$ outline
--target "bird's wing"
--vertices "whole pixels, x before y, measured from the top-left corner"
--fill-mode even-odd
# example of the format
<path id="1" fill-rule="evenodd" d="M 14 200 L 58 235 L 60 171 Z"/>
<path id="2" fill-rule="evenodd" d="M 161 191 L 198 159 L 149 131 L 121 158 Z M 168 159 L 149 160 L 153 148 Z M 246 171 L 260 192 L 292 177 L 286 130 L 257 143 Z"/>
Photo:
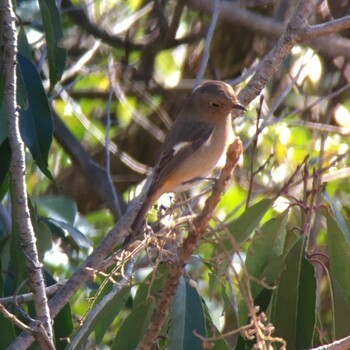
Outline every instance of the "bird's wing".
<path id="1" fill-rule="evenodd" d="M 213 131 L 214 127 L 205 122 L 195 121 L 187 121 L 185 125 L 181 129 L 173 130 L 173 138 L 170 140 L 165 142 L 160 158 L 156 167 L 152 183 L 153 185 L 161 183 L 173 171 L 191 155 L 203 145 L 210 137 Z"/>

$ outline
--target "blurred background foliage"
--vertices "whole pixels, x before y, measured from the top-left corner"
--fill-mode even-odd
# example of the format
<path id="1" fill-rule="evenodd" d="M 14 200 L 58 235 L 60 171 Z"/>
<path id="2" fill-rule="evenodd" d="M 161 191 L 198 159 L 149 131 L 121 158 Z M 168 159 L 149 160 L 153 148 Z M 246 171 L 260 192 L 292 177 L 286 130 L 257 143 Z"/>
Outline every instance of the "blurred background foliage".
<path id="1" fill-rule="evenodd" d="M 258 312 L 253 318 L 260 317 L 264 341 L 281 345 L 274 336 L 286 338 L 290 349 L 304 349 L 348 335 L 350 331 L 350 257 L 348 224 L 350 213 L 349 158 L 350 111 L 349 96 L 349 65 L 346 57 L 333 57 L 332 52 L 318 52 L 306 46 L 296 46 L 258 98 L 248 106 L 248 112 L 234 121 L 234 130 L 244 144 L 244 155 L 235 171 L 232 183 L 223 195 L 211 224 L 211 232 L 198 248 L 186 269 L 186 275 L 180 282 L 170 315 L 159 340 L 159 348 L 196 349 L 204 345 L 189 329 L 209 337 L 232 331 L 249 323 L 253 300 L 267 316 Z M 68 278 L 120 217 L 106 173 L 106 141 L 110 150 L 110 174 L 122 212 L 134 197 L 139 183 L 149 174 L 167 130 L 192 88 L 201 63 L 206 34 L 212 16 L 185 1 L 80 1 L 62 0 L 58 8 L 55 1 L 20 0 L 17 5 L 20 65 L 26 97 L 19 97 L 23 105 L 32 91 L 39 107 L 32 106 L 34 123 L 22 126 L 24 134 L 28 135 L 26 180 L 38 242 L 49 284 Z M 105 348 L 134 349 L 149 322 L 154 300 L 163 289 L 168 267 L 151 265 L 135 270 L 133 284 L 122 286 L 79 342 L 81 348 Z M 245 86 L 258 62 L 276 42 L 274 36 L 250 30 L 248 22 L 245 26 L 219 19 L 214 34 L 204 78 L 238 83 L 237 90 Z M 8 150 L 6 143 L 6 109 L 0 96 L 0 174 L 1 186 L 0 245 L 2 274 L 0 285 L 3 297 L 27 292 L 24 266 L 11 218 L 11 193 L 9 189 Z M 66 341 L 90 307 L 113 287 L 102 273 L 94 281 L 85 284 L 55 321 L 56 348 L 65 348 Z M 295 1 L 257 1 L 239 1 L 241 6 L 272 21 L 287 22 Z M 233 333 L 211 344 L 216 349 L 249 349 L 259 337 L 245 328 L 240 335 Z M 316 23 L 343 16 L 350 7 L 348 2 L 320 1 L 310 22 Z M 9 330 L 5 344 L 9 344 L 20 331 L 1 317 L 0 333 Z M 46 124 L 52 117 L 54 138 L 47 140 L 52 131 Z M 191 192 L 192 196 L 209 187 L 207 183 Z M 205 196 L 199 199 L 194 207 L 196 213 L 203 204 Z M 52 116 L 41 109 L 48 102 Z M 31 304 L 21 306 L 29 313 L 33 312 Z M 11 311 L 25 319 L 14 305 Z M 348 39 L 349 31 L 336 34 Z M 272 331 L 269 322 L 274 324 L 276 331 Z"/>

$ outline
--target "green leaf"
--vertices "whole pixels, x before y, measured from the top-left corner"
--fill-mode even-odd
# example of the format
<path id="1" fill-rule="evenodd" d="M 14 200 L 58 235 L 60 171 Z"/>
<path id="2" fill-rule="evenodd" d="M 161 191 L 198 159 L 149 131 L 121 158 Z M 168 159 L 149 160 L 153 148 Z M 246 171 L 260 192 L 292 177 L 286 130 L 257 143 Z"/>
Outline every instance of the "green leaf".
<path id="1" fill-rule="evenodd" d="M 81 232 L 81 231 L 70 224 L 60 220 L 57 220 L 50 218 L 44 220 L 55 222 L 53 223 L 55 223 L 62 227 L 66 232 L 68 232 L 71 237 L 78 246 L 80 248 L 90 248 L 93 244 L 90 239 L 87 238 L 84 233 Z"/>
<path id="2" fill-rule="evenodd" d="M 37 248 L 38 250 L 39 260 L 42 261 L 46 252 L 52 249 L 52 238 L 51 231 L 44 221 L 38 221 L 36 225 Z"/>
<path id="3" fill-rule="evenodd" d="M 259 232 L 254 237 L 248 251 L 246 261 L 246 267 L 249 274 L 257 278 L 262 277 L 261 274 L 266 266 L 268 265 L 271 260 L 281 255 L 284 247 L 286 235 L 286 225 L 288 218 L 288 211 L 286 211 L 277 218 L 271 219 L 264 224 Z"/>
<path id="4" fill-rule="evenodd" d="M 19 110 L 20 118 L 20 127 L 21 135 L 26 145 L 29 149 L 36 163 L 40 169 L 49 179 L 53 181 L 52 175 L 48 169 L 48 157 L 53 135 L 53 123 L 47 98 L 38 73 L 32 62 L 18 52 L 17 57 L 22 79 L 19 78 L 19 86 L 22 81 L 24 85 L 20 91 L 24 90 L 24 103 Z"/>
<path id="5" fill-rule="evenodd" d="M 30 215 L 32 224 L 35 234 L 37 240 L 36 243 L 37 248 L 39 257 L 39 260 L 42 261 L 44 257 L 46 251 L 50 250 L 52 247 L 52 237 L 50 228 L 48 227 L 46 223 L 42 221 L 38 221 L 38 220 L 35 209 L 32 203 L 30 196 L 28 196 L 28 206 L 30 211 Z"/>
<path id="6" fill-rule="evenodd" d="M 181 277 L 176 292 L 170 311 L 170 320 L 168 337 L 167 342 L 167 350 L 184 350 L 188 349 L 195 350 L 202 350 L 202 342 L 198 337 L 193 334 L 194 329 L 199 334 L 205 337 L 206 334 L 203 309 L 201 300 L 197 290 L 186 283 L 183 277 Z"/>
<path id="7" fill-rule="evenodd" d="M 3 349 L 7 349 L 14 340 L 15 340 L 16 336 L 15 332 L 14 327 L 10 320 L 6 318 L 1 314 L 0 315 L 0 324 L 1 344 L 1 348 Z"/>
<path id="8" fill-rule="evenodd" d="M 115 295 L 109 302 L 105 304 L 98 316 L 96 322 L 96 326 L 94 327 L 96 339 L 96 341 L 98 344 L 102 342 L 103 337 L 106 331 L 111 325 L 113 321 L 127 301 L 130 294 L 130 287 L 124 288 Z"/>
<path id="9" fill-rule="evenodd" d="M 330 213 L 326 213 L 328 245 L 329 261 L 329 269 L 332 286 L 334 302 L 334 317 L 336 337 L 340 336 L 350 328 L 348 323 L 346 323 L 342 316 L 345 311 L 350 309 L 350 250 L 349 243 L 345 234 L 336 220 Z"/>
<path id="10" fill-rule="evenodd" d="M 0 145 L 7 137 L 7 112 L 6 103 L 4 103 L 5 91 L 6 82 L 5 78 L 5 74 L 1 74 L 0 77 Z"/>
<path id="11" fill-rule="evenodd" d="M 272 206 L 273 200 L 269 199 L 264 199 L 250 207 L 238 218 L 229 224 L 228 227 L 235 239 L 238 244 L 246 240 L 249 236 L 259 224 L 265 214 Z"/>
<path id="12" fill-rule="evenodd" d="M 18 35 L 18 50 L 20 53 L 22 55 L 30 61 L 32 60 L 32 50 L 30 45 L 27 39 L 27 37 L 24 29 L 23 26 L 21 26 Z"/>
<path id="13" fill-rule="evenodd" d="M 282 271 L 284 266 L 284 258 L 283 253 L 286 235 L 286 225 L 288 218 L 288 211 L 285 211 L 283 214 L 276 218 L 271 219 L 264 224 L 254 237 L 248 250 L 245 264 L 249 275 L 267 284 L 272 286 Z M 250 283 L 251 293 L 256 305 L 260 305 L 260 310 L 265 311 L 267 307 L 266 303 L 270 302 L 266 298 L 271 297 L 271 290 L 264 289 L 263 285 L 251 280 Z M 245 325 L 248 320 L 248 309 L 245 301 L 243 298 L 239 303 L 239 325 Z M 261 299 L 261 295 L 265 298 Z M 260 300 L 258 297 L 260 295 Z"/>
<path id="14" fill-rule="evenodd" d="M 10 164 L 11 160 L 11 150 L 8 138 L 6 138 L 0 145 L 0 187 L 2 186 L 6 178 L 9 171 Z"/>
<path id="15" fill-rule="evenodd" d="M 142 337 L 150 323 L 151 317 L 154 311 L 155 302 L 153 298 L 150 298 L 137 305 L 131 312 L 122 324 L 117 333 L 113 341 L 112 350 L 134 350 L 140 341 Z"/>
<path id="16" fill-rule="evenodd" d="M 39 4 L 43 23 L 44 27 L 46 40 L 47 44 L 47 50 L 49 65 L 50 89 L 52 90 L 55 85 L 60 79 L 62 75 L 65 66 L 66 58 L 66 51 L 62 48 L 58 46 L 61 39 L 62 39 L 63 35 L 59 13 L 56 4 L 56 0 L 39 0 Z"/>
<path id="17" fill-rule="evenodd" d="M 125 304 L 129 296 L 130 292 L 130 287 L 123 288 L 117 293 L 114 292 L 114 289 L 119 289 L 119 285 L 115 285 L 112 289 L 112 294 L 109 299 L 109 294 L 104 296 L 106 302 L 95 305 L 99 310 L 96 316 L 85 330 L 84 334 L 80 340 L 76 345 L 76 349 L 83 348 L 85 342 L 90 334 L 95 330 L 96 336 L 96 342 L 100 343 L 106 331 L 111 325 L 114 319 L 119 313 L 122 308 Z M 74 339 L 74 336 L 71 338 Z"/>
<path id="18" fill-rule="evenodd" d="M 338 209 L 336 203 L 330 197 L 327 192 L 323 192 L 322 195 L 325 200 L 330 204 L 332 211 L 333 214 L 337 222 L 345 236 L 348 242 L 350 243 L 350 233 L 347 225 L 341 213 Z"/>
<path id="19" fill-rule="evenodd" d="M 333 317 L 334 329 L 334 339 L 332 340 L 344 338 L 350 334 L 350 306 L 345 296 L 341 287 L 335 278 L 331 278 L 331 285 L 333 297 L 333 305 L 334 313 Z"/>
<path id="20" fill-rule="evenodd" d="M 204 309 L 205 322 L 206 332 L 208 337 L 217 337 L 218 339 L 214 341 L 211 341 L 211 343 L 212 347 L 207 347 L 213 350 L 230 350 L 230 347 L 225 339 L 221 338 L 220 340 L 220 335 L 221 335 L 217 328 L 213 322 L 209 312 L 208 308 L 204 302 L 205 301 L 202 301 L 203 311 Z M 232 304 L 230 303 L 228 308 L 232 309 Z M 227 294 L 224 291 L 223 294 Z M 225 312 L 226 315 L 226 311 Z"/>
<path id="21" fill-rule="evenodd" d="M 150 272 L 138 289 L 133 302 L 134 307 L 141 303 L 150 296 L 156 298 L 161 293 L 164 288 L 168 278 L 169 272 L 169 266 L 163 265 L 159 265 L 155 271 Z"/>
<path id="22" fill-rule="evenodd" d="M 305 246 L 307 237 L 303 234 L 291 248 L 286 257 L 285 262 L 285 269 L 281 275 L 279 284 L 276 291 L 276 301 L 274 307 L 273 323 L 276 329 L 275 335 L 281 337 L 286 340 L 288 350 L 304 350 L 309 349 L 312 341 L 316 318 L 315 306 L 316 300 L 316 283 L 313 266 L 305 259 Z"/>
<path id="23" fill-rule="evenodd" d="M 48 217 L 55 220 L 60 221 L 64 221 L 73 225 L 76 220 L 78 212 L 76 203 L 71 199 L 65 196 L 61 195 L 47 195 L 36 199 L 36 203 L 40 210 L 43 210 Z"/>

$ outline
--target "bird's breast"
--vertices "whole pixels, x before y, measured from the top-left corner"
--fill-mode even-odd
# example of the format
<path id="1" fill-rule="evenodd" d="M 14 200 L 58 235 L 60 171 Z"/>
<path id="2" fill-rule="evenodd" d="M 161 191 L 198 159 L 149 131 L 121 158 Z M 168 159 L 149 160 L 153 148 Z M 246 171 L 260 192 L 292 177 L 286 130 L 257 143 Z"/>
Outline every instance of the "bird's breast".
<path id="1" fill-rule="evenodd" d="M 201 177 L 205 177 L 212 172 L 217 163 L 221 157 L 226 151 L 228 145 L 233 139 L 233 133 L 230 118 L 227 118 L 227 122 L 215 127 L 212 133 L 208 139 L 199 149 L 194 152 L 193 156 L 184 161 L 183 167 L 181 167 L 183 173 L 181 175 L 184 180 L 183 182 L 189 181 L 195 178 Z"/>

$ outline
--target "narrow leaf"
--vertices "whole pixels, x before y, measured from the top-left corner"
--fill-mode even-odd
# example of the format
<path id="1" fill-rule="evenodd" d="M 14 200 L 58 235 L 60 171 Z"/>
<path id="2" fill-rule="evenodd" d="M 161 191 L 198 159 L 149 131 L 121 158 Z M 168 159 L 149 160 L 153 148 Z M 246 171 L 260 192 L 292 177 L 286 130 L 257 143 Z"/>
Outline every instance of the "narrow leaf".
<path id="1" fill-rule="evenodd" d="M 52 90 L 55 85 L 60 79 L 62 75 L 64 69 L 66 58 L 66 53 L 63 48 L 59 47 L 59 43 L 63 35 L 59 13 L 57 7 L 55 0 L 39 0 L 39 4 L 46 37 L 48 58 L 49 64 L 49 68 L 50 86 Z"/>
<path id="2" fill-rule="evenodd" d="M 326 213 L 328 245 L 329 261 L 329 265 L 331 281 L 331 287 L 333 292 L 334 306 L 334 318 L 336 337 L 342 337 L 349 334 L 350 330 L 350 323 L 345 321 L 349 314 L 344 317 L 344 313 L 348 310 L 350 310 L 350 252 L 349 242 L 346 235 L 334 217 L 330 213 Z"/>
<path id="3" fill-rule="evenodd" d="M 134 350 L 138 344 L 146 330 L 150 322 L 152 315 L 154 311 L 154 300 L 149 299 L 139 304 L 133 309 L 129 315 L 125 320 L 119 329 L 116 335 L 112 346 L 112 350 Z"/>
<path id="4" fill-rule="evenodd" d="M 246 266 L 248 273 L 252 276 L 259 278 L 261 277 L 261 273 L 271 260 L 281 255 L 284 247 L 286 234 L 286 225 L 288 217 L 288 211 L 286 211 L 277 218 L 271 219 L 264 224 L 258 234 L 255 235 L 249 248 L 246 260 Z"/>
<path id="5" fill-rule="evenodd" d="M 84 336 L 80 340 L 76 346 L 77 349 L 82 348 L 86 340 L 91 333 L 95 330 L 97 339 L 96 338 L 97 343 L 100 343 L 106 331 L 111 325 L 114 319 L 119 313 L 122 308 L 125 304 L 129 296 L 130 292 L 130 288 L 123 288 L 117 293 L 111 292 L 114 294 L 109 297 L 110 294 L 105 295 L 105 297 L 100 304 L 95 305 L 96 308 L 98 308 L 98 313 L 96 316 L 85 330 Z M 114 288 L 120 288 L 117 284 Z M 72 336 L 72 341 L 74 338 Z"/>
<path id="6" fill-rule="evenodd" d="M 24 90 L 25 96 L 24 104 L 20 110 L 20 127 L 21 135 L 26 145 L 29 149 L 36 163 L 44 174 L 51 180 L 53 180 L 50 172 L 48 169 L 48 157 L 53 135 L 53 123 L 47 98 L 38 73 L 32 62 L 18 52 L 17 57 L 20 69 L 22 79 L 18 79 L 20 85 L 22 80 L 24 85 L 21 90 Z"/>
<path id="7" fill-rule="evenodd" d="M 331 198 L 330 197 L 327 192 L 323 192 L 322 195 L 325 200 L 330 204 L 332 211 L 333 214 L 337 222 L 344 234 L 348 242 L 350 243 L 350 234 L 349 229 L 347 225 L 343 216 L 342 215 L 333 199 Z"/>
<path id="8" fill-rule="evenodd" d="M 249 248 L 245 262 L 247 270 L 250 276 L 254 277 L 268 285 L 273 285 L 283 269 L 284 265 L 284 258 L 283 253 L 286 235 L 286 225 L 288 217 L 288 211 L 286 211 L 277 218 L 273 218 L 266 222 L 254 237 Z M 255 299 L 255 305 L 260 306 L 260 310 L 264 311 L 267 307 L 266 303 L 270 302 L 266 298 L 271 296 L 271 290 L 265 290 L 267 293 L 263 293 L 264 288 L 262 284 L 251 280 L 250 285 L 252 297 Z M 248 309 L 245 301 L 243 298 L 239 303 L 239 325 L 245 325 L 248 320 Z M 262 299 L 256 299 L 259 295 L 265 297 Z"/>
<path id="9" fill-rule="evenodd" d="M 200 339 L 193 334 L 194 330 L 201 335 L 205 337 L 206 335 L 203 309 L 200 297 L 196 289 L 192 287 L 181 277 L 179 283 L 170 311 L 170 319 L 169 332 L 167 342 L 167 350 L 183 350 L 187 349 L 196 350 L 202 350 L 202 343 Z"/>
<path id="10" fill-rule="evenodd" d="M 7 175 L 9 170 L 11 159 L 11 150 L 9 142 L 7 138 L 0 144 L 0 187 L 1 187 L 6 178 Z"/>
<path id="11" fill-rule="evenodd" d="M 230 231 L 234 237 L 238 244 L 239 243 L 244 242 L 259 224 L 266 212 L 271 208 L 273 201 L 270 199 L 264 199 L 250 207 L 238 218 L 232 222 L 228 226 Z"/>
<path id="12" fill-rule="evenodd" d="M 50 218 L 44 220 L 55 222 L 53 223 L 55 223 L 62 227 L 66 232 L 68 232 L 71 237 L 78 246 L 80 248 L 90 248 L 93 244 L 90 239 L 86 237 L 84 233 L 81 232 L 81 231 L 70 224 L 60 220 L 57 220 Z"/>
<path id="13" fill-rule="evenodd" d="M 315 311 L 316 287 L 316 283 L 313 266 L 305 259 L 305 250 L 306 236 L 301 236 L 291 248 L 286 257 L 285 262 L 285 269 L 281 275 L 279 284 L 276 293 L 276 302 L 274 306 L 274 312 L 273 323 L 276 330 L 275 335 L 281 337 L 286 340 L 288 350 L 308 350 L 311 344 L 315 325 L 316 315 Z"/>
<path id="14" fill-rule="evenodd" d="M 221 338 L 220 335 L 221 335 L 217 328 L 213 322 L 209 312 L 208 308 L 204 302 L 205 301 L 202 301 L 203 311 L 204 309 L 205 322 L 206 332 L 208 337 L 217 338 L 215 341 L 211 341 L 209 346 L 207 347 L 213 350 L 230 350 L 230 347 L 227 342 L 226 339 Z M 230 308 L 232 308 L 232 305 L 230 305 Z"/>
<path id="15" fill-rule="evenodd" d="M 75 222 L 77 217 L 78 211 L 76 203 L 71 199 L 65 196 L 61 195 L 48 195 L 37 198 L 36 203 L 39 208 L 44 211 L 46 215 L 55 220 L 64 221 L 73 225 Z"/>
<path id="16" fill-rule="evenodd" d="M 0 145 L 7 137 L 7 112 L 6 103 L 4 103 L 5 91 L 6 82 L 5 78 L 5 74 L 1 74 L 0 77 Z"/>

